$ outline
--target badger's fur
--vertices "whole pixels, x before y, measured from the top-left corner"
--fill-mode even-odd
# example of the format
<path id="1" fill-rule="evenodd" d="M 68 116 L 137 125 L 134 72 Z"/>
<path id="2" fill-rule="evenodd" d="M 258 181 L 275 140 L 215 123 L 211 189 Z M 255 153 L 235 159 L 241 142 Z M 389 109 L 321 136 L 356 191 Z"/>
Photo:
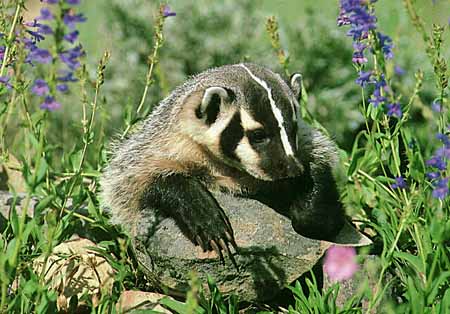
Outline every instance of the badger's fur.
<path id="1" fill-rule="evenodd" d="M 112 158 L 101 179 L 102 197 L 105 207 L 109 208 L 114 222 L 125 226 L 135 235 L 146 234 L 149 230 L 140 230 L 147 216 L 174 219 L 182 231 L 194 242 L 206 250 L 221 248 L 226 251 L 228 243 L 234 244 L 232 226 L 210 192 L 221 191 L 259 200 L 290 218 L 296 231 L 303 235 L 321 239 L 331 239 L 343 225 L 343 213 L 332 172 L 336 162 L 336 153 L 333 143 L 319 132 L 305 124 L 300 117 L 298 99 L 300 92 L 299 75 L 294 75 L 288 84 L 280 76 L 263 67 L 252 64 L 236 64 L 212 69 L 195 76 L 176 89 L 158 105 L 148 118 L 125 140 L 113 146 Z"/>

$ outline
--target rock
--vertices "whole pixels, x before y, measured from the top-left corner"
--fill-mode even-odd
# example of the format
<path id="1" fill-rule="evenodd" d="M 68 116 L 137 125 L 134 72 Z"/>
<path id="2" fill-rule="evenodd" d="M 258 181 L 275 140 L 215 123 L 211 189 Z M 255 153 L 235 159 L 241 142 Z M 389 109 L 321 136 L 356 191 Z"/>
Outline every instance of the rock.
<path id="1" fill-rule="evenodd" d="M 119 313 L 133 313 L 133 311 L 144 310 L 152 310 L 161 313 L 171 314 L 172 312 L 161 306 L 158 302 L 163 298 L 170 298 L 170 297 L 157 293 L 138 291 L 124 291 L 121 295 L 117 304 L 116 303 L 116 308 Z"/>
<path id="2" fill-rule="evenodd" d="M 6 221 L 8 220 L 11 213 L 11 208 L 15 203 L 15 209 L 18 215 L 21 215 L 22 210 L 25 204 L 26 194 L 24 193 L 18 193 L 16 197 L 11 193 L 6 191 L 0 191 L 0 231 L 3 230 L 6 225 Z M 27 216 L 32 217 L 34 213 L 34 209 L 37 203 L 37 198 L 31 197 L 27 209 Z"/>
<path id="3" fill-rule="evenodd" d="M 239 247 L 239 254 L 233 254 L 239 268 L 238 270 L 227 257 L 223 265 L 215 252 L 204 252 L 183 235 L 172 219 L 166 219 L 155 225 L 151 225 L 155 217 L 148 217 L 140 223 L 156 231 L 151 237 L 144 241 L 136 239 L 135 243 L 138 259 L 151 281 L 160 288 L 165 288 L 181 294 L 188 290 L 189 272 L 194 271 L 199 276 L 201 282 L 207 283 L 207 276 L 211 276 L 215 280 L 220 291 L 226 294 L 232 292 L 240 296 L 240 300 L 251 302 L 264 302 L 270 300 L 288 284 L 294 281 L 314 266 L 332 243 L 305 238 L 296 233 L 292 227 L 290 220 L 258 201 L 221 194 L 215 197 L 224 209 L 234 230 L 236 242 Z M 361 235 L 348 225 L 341 231 L 336 240 L 338 244 L 357 246 L 370 244 L 370 240 Z"/>
<path id="4" fill-rule="evenodd" d="M 0 190 L 7 190 L 10 188 L 17 193 L 24 193 L 26 190 L 26 183 L 24 179 L 20 170 L 21 166 L 20 162 L 10 153 L 8 155 L 8 160 L 0 165 Z"/>
<path id="5" fill-rule="evenodd" d="M 96 244 L 87 239 L 78 238 L 74 240 L 64 242 L 55 247 L 45 264 L 45 277 L 46 282 L 50 283 L 51 288 L 56 290 L 59 294 L 58 299 L 58 307 L 61 311 L 67 309 L 71 297 L 76 295 L 79 299 L 84 293 L 91 297 L 94 303 L 103 294 L 111 294 L 115 272 L 105 259 L 89 247 L 96 247 Z M 36 273 L 39 275 L 44 267 L 45 256 L 39 256 L 33 263 L 33 267 Z"/>

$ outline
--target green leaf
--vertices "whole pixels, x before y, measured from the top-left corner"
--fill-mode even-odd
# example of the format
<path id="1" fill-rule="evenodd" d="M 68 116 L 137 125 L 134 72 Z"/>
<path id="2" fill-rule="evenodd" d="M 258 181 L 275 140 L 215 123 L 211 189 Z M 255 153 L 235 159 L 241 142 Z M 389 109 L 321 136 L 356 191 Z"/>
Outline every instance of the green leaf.
<path id="1" fill-rule="evenodd" d="M 36 186 L 42 181 L 46 174 L 48 167 L 48 165 L 45 159 L 46 158 L 41 157 L 37 166 L 35 170 L 36 172 L 36 180 L 34 183 L 35 187 Z"/>
<path id="2" fill-rule="evenodd" d="M 421 274 L 423 275 L 425 271 L 425 265 L 423 265 L 422 260 L 420 257 L 404 252 L 396 252 L 398 251 L 394 252 L 394 257 L 404 261 L 406 261 L 414 268 L 417 273 L 417 274 Z"/>
<path id="3" fill-rule="evenodd" d="M 188 312 L 189 308 L 187 304 L 170 298 L 168 297 L 163 297 L 159 302 L 167 307 L 171 310 L 175 311 L 176 313 L 183 314 Z M 205 313 L 204 309 L 201 309 L 199 306 L 196 310 L 196 314 L 201 314 Z"/>
<path id="4" fill-rule="evenodd" d="M 432 287 L 431 291 L 428 295 L 427 300 L 427 304 L 431 305 L 432 304 L 434 303 L 436 299 L 440 289 L 439 289 L 450 277 L 450 271 L 443 271 L 432 283 Z M 448 289 L 449 285 L 448 281 L 446 286 L 448 291 Z"/>
<path id="5" fill-rule="evenodd" d="M 37 216 L 41 214 L 44 209 L 46 209 L 51 202 L 54 198 L 54 195 L 47 195 L 47 196 L 40 200 L 34 209 L 34 216 Z"/>

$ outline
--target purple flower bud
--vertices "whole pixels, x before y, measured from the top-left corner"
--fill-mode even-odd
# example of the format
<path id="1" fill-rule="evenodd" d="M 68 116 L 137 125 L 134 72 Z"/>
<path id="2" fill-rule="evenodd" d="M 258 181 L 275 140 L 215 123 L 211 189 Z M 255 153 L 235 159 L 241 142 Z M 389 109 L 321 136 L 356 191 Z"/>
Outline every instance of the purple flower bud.
<path id="1" fill-rule="evenodd" d="M 31 50 L 27 57 L 27 61 L 32 62 L 34 61 L 43 64 L 47 64 L 51 63 L 53 59 L 49 51 L 45 49 L 37 48 L 33 48 L 35 49 Z"/>
<path id="2" fill-rule="evenodd" d="M 432 196 L 435 198 L 443 200 L 448 194 L 449 192 L 448 181 L 449 183 L 449 178 L 441 178 L 434 186 L 434 188 L 432 192 Z"/>
<path id="3" fill-rule="evenodd" d="M 10 77 L 5 75 L 6 76 L 0 76 L 0 84 L 5 85 L 7 89 L 11 89 L 12 87 L 13 86 L 9 83 Z"/>
<path id="4" fill-rule="evenodd" d="M 374 92 L 374 93 L 369 100 L 369 103 L 373 105 L 375 108 L 386 101 L 387 101 L 387 98 L 383 96 L 382 97 L 378 91 L 378 93 Z"/>
<path id="5" fill-rule="evenodd" d="M 353 54 L 352 58 L 352 62 L 355 63 L 359 64 L 363 64 L 368 62 L 367 58 L 363 55 L 363 52 L 355 51 Z"/>
<path id="6" fill-rule="evenodd" d="M 31 90 L 32 93 L 38 96 L 43 96 L 49 93 L 50 90 L 48 85 L 45 80 L 41 79 L 36 79 L 33 86 Z"/>
<path id="7" fill-rule="evenodd" d="M 43 24 L 42 23 L 39 27 L 38 33 L 43 34 L 53 34 L 53 30 L 52 29 L 49 25 Z"/>
<path id="8" fill-rule="evenodd" d="M 30 34 L 32 36 L 32 40 L 35 42 L 38 42 L 45 39 L 45 37 L 38 32 L 29 30 L 25 31 Z"/>
<path id="9" fill-rule="evenodd" d="M 67 25 L 70 29 L 74 29 L 76 25 L 76 23 L 81 23 L 86 21 L 87 20 L 86 17 L 83 16 L 83 14 L 76 14 L 71 10 L 69 10 L 63 17 L 63 21 L 65 25 Z"/>
<path id="10" fill-rule="evenodd" d="M 45 7 L 40 9 L 40 16 L 37 17 L 36 20 L 53 20 L 54 18 L 53 14 L 52 13 L 49 8 Z"/>
<path id="11" fill-rule="evenodd" d="M 442 110 L 442 106 L 439 101 L 433 101 L 433 102 L 431 106 L 431 107 L 434 112 L 440 113 Z"/>
<path id="12" fill-rule="evenodd" d="M 339 27 L 345 25 L 349 25 L 351 23 L 348 17 L 343 9 L 341 9 L 337 19 L 337 24 Z"/>
<path id="13" fill-rule="evenodd" d="M 80 31 L 76 30 L 72 32 L 63 36 L 64 40 L 69 41 L 67 42 L 73 43 L 77 40 L 79 33 L 79 32 Z"/>
<path id="14" fill-rule="evenodd" d="M 53 96 L 47 96 L 46 95 L 45 100 L 40 106 L 41 109 L 46 110 L 53 111 L 59 109 L 61 106 L 61 104 L 57 102 L 56 101 Z"/>
<path id="15" fill-rule="evenodd" d="M 69 66 L 69 68 L 73 70 L 79 67 L 80 63 L 78 59 L 79 57 L 84 56 L 84 52 L 81 45 L 78 46 L 73 48 L 65 51 L 59 54 L 60 58 L 65 64 Z"/>
<path id="16" fill-rule="evenodd" d="M 63 82 L 75 82 L 79 80 L 73 77 L 73 72 L 69 71 L 61 71 L 60 73 L 62 76 L 57 77 L 57 80 Z"/>
<path id="17" fill-rule="evenodd" d="M 171 10 L 169 6 L 170 5 L 165 5 L 163 9 L 163 16 L 164 18 L 172 16 L 176 16 L 176 12 L 172 11 Z"/>
<path id="18" fill-rule="evenodd" d="M 442 142 L 446 147 L 450 147 L 450 136 L 445 134 L 439 133 L 437 135 L 436 133 L 436 138 Z"/>
<path id="19" fill-rule="evenodd" d="M 60 1 L 58 0 L 40 0 L 41 2 L 49 4 L 56 4 Z"/>
<path id="20" fill-rule="evenodd" d="M 67 3 L 70 5 L 78 5 L 80 4 L 80 0 L 66 0 L 66 4 Z"/>
<path id="21" fill-rule="evenodd" d="M 403 189 L 407 187 L 407 185 L 403 177 L 401 175 L 400 177 L 396 177 L 395 180 L 396 182 L 390 186 L 394 189 L 398 189 L 397 188 Z"/>
<path id="22" fill-rule="evenodd" d="M 403 76 L 406 72 L 404 69 L 397 65 L 395 65 L 394 69 L 394 73 L 399 76 Z"/>
<path id="23" fill-rule="evenodd" d="M 387 104 L 387 115 L 390 116 L 394 116 L 398 118 L 401 118 L 402 116 L 402 111 L 401 107 L 399 103 L 394 103 L 392 104 Z"/>
<path id="24" fill-rule="evenodd" d="M 392 40 L 390 37 L 379 32 L 377 32 L 378 37 L 380 42 L 380 45 L 386 59 L 392 59 L 393 57 L 392 49 L 393 47 Z"/>
<path id="25" fill-rule="evenodd" d="M 355 81 L 356 83 L 362 87 L 365 87 L 368 83 L 372 82 L 370 80 L 372 73 L 371 71 L 361 71 L 359 72 L 359 76 Z"/>
<path id="26" fill-rule="evenodd" d="M 61 83 L 63 84 L 60 84 L 56 85 L 56 88 L 59 92 L 64 93 L 68 92 L 69 89 L 67 84 Z"/>
<path id="27" fill-rule="evenodd" d="M 441 156 L 433 156 L 428 160 L 426 161 L 426 165 L 433 167 L 439 170 L 445 170 L 446 168 L 446 163 Z"/>
<path id="28" fill-rule="evenodd" d="M 426 174 L 427 178 L 431 180 L 432 180 L 436 179 L 440 177 L 440 173 L 438 172 L 429 172 L 427 173 Z"/>

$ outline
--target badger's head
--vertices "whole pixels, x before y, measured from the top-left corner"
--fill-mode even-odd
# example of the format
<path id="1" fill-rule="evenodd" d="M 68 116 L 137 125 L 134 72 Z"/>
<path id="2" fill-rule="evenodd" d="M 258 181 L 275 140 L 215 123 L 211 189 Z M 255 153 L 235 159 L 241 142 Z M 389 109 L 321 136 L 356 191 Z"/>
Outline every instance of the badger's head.
<path id="1" fill-rule="evenodd" d="M 196 92 L 186 97 L 185 101 L 190 109 L 190 115 L 184 117 L 183 127 L 195 141 L 207 149 L 220 160 L 231 166 L 239 169 L 258 179 L 269 181 L 298 176 L 302 173 L 303 167 L 297 157 L 298 145 L 298 128 L 303 126 L 300 117 L 298 102 L 300 91 L 300 75 L 293 75 L 289 84 L 283 81 L 280 76 L 267 69 L 251 64 L 240 64 L 224 67 L 202 74 L 198 78 L 199 82 L 196 87 Z"/>

